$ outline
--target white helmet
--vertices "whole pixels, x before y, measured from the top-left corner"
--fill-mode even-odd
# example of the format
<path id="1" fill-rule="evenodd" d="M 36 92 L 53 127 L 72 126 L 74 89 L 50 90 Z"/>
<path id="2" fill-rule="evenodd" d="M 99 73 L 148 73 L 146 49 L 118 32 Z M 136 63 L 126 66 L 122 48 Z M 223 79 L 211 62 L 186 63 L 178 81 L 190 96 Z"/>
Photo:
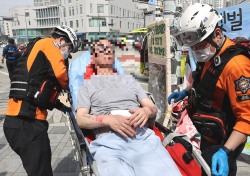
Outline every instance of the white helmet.
<path id="1" fill-rule="evenodd" d="M 192 46 L 198 43 L 199 43 L 205 39 L 213 32 L 216 27 L 218 22 L 222 19 L 222 16 L 218 14 L 219 13 L 215 10 L 209 5 L 205 4 L 195 3 L 187 8 L 177 22 L 177 28 L 174 29 L 174 31 L 173 35 L 176 40 L 177 43 L 181 46 Z"/>
<path id="2" fill-rule="evenodd" d="M 58 26 L 53 29 L 51 33 L 52 35 L 55 34 L 62 36 L 66 36 L 69 39 L 73 46 L 72 52 L 76 52 L 78 50 L 79 46 L 77 39 L 76 33 L 75 33 L 73 29 L 67 26 L 61 25 L 62 26 Z"/>

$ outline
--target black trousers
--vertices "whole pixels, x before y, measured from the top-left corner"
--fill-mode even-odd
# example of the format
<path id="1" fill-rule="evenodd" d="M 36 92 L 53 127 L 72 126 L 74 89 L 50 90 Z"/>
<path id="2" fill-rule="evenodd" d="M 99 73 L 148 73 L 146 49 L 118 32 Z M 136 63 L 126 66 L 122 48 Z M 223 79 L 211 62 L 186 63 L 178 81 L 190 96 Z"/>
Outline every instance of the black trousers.
<path id="1" fill-rule="evenodd" d="M 21 116 L 15 117 L 6 116 L 5 121 L 3 126 L 5 136 L 10 146 L 20 157 L 22 161 L 24 168 L 29 176 L 52 176 L 53 174 L 51 164 L 51 154 L 50 143 L 47 132 L 48 128 L 48 121 L 37 120 Z"/>
<path id="2" fill-rule="evenodd" d="M 207 163 L 210 167 L 211 169 L 212 167 L 212 157 L 219 149 L 222 145 L 215 145 L 211 143 L 203 138 L 201 138 L 201 148 L 202 156 Z M 228 158 L 229 172 L 229 176 L 236 176 L 237 170 L 237 166 L 236 162 L 237 158 L 241 153 L 244 147 L 245 143 L 243 144 L 241 144 L 234 152 L 232 156 L 231 154 Z M 205 176 L 206 176 L 205 172 L 203 171 L 202 175 Z"/>
<path id="3" fill-rule="evenodd" d="M 6 63 L 9 75 L 10 80 L 12 81 L 13 73 L 14 75 L 14 70 L 16 66 L 17 62 L 14 58 L 14 60 L 10 60 L 6 59 Z"/>

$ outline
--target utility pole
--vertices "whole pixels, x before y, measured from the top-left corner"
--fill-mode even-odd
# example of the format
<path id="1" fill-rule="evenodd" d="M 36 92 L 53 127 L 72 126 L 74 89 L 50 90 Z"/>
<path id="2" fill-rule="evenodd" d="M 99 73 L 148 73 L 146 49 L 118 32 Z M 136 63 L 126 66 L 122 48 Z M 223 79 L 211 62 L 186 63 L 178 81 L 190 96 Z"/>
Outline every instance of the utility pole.
<path id="1" fill-rule="evenodd" d="M 28 35 L 27 22 L 27 18 L 26 17 L 28 13 L 27 14 L 25 10 L 25 21 L 26 25 L 25 23 L 26 27 L 25 26 L 26 34 L 26 42 L 28 42 Z"/>
<path id="2" fill-rule="evenodd" d="M 100 35 L 100 21 L 101 23 L 99 12 L 98 14 L 98 25 L 99 29 L 98 32 L 99 30 L 98 34 Z"/>
<path id="3" fill-rule="evenodd" d="M 146 26 L 146 11 L 148 10 L 144 9 L 143 12 L 144 24 L 144 29 Z"/>

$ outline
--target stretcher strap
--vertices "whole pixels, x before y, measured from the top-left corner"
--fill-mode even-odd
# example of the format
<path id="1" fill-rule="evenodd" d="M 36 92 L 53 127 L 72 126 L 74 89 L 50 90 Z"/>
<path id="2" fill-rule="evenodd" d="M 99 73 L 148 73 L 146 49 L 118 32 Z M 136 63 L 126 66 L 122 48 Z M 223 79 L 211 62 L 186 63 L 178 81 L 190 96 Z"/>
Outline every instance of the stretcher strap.
<path id="1" fill-rule="evenodd" d="M 201 155 L 197 150 L 193 150 L 193 153 L 192 154 L 195 159 L 201 166 L 204 170 L 206 172 L 207 176 L 211 176 L 211 170 L 209 166 L 202 156 Z"/>
<path id="2" fill-rule="evenodd" d="M 187 136 L 181 134 L 175 133 L 172 133 L 168 134 L 165 138 L 162 143 L 165 148 L 172 140 L 173 142 L 173 138 L 177 137 L 181 137 L 187 141 L 191 143 Z"/>

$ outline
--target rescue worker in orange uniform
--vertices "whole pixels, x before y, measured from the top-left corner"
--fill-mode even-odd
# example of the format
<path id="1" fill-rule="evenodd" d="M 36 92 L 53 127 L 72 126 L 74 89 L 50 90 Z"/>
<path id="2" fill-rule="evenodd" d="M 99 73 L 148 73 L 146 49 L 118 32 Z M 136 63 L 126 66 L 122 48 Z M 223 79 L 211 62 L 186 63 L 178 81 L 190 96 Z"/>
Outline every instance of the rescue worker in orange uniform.
<path id="1" fill-rule="evenodd" d="M 175 102 L 184 99 L 187 95 L 189 103 L 187 108 L 191 119 L 201 135 L 201 148 L 202 156 L 211 167 L 212 175 L 221 176 L 236 175 L 237 171 L 236 159 L 240 154 L 243 148 L 248 135 L 250 135 L 250 60 L 249 53 L 243 48 L 237 45 L 222 33 L 222 27 L 218 24 L 222 17 L 212 7 L 206 4 L 197 3 L 189 6 L 178 20 L 176 29 L 173 34 L 176 41 L 180 46 L 188 46 L 191 50 L 198 62 L 196 71 L 193 78 L 194 81 L 191 89 L 187 88 L 179 92 L 172 93 L 168 98 L 168 104 L 173 98 Z"/>
<path id="2" fill-rule="evenodd" d="M 50 143 L 47 131 L 48 129 L 47 114 L 47 108 L 52 109 L 57 106 L 58 101 L 50 106 L 47 105 L 54 102 L 50 101 L 55 98 L 62 89 L 66 89 L 68 86 L 68 77 L 66 69 L 65 61 L 68 57 L 70 52 L 74 52 L 77 51 L 77 37 L 73 29 L 66 26 L 58 26 L 53 29 L 51 33 L 52 38 L 46 38 L 35 41 L 32 46 L 28 45 L 27 50 L 18 60 L 17 66 L 14 73 L 11 85 L 8 104 L 4 124 L 4 133 L 11 148 L 20 156 L 24 168 L 29 176 L 49 176 L 53 175 L 51 164 L 51 152 Z M 49 94 L 55 91 L 55 94 Z M 47 97 L 48 94 L 52 97 Z"/>

